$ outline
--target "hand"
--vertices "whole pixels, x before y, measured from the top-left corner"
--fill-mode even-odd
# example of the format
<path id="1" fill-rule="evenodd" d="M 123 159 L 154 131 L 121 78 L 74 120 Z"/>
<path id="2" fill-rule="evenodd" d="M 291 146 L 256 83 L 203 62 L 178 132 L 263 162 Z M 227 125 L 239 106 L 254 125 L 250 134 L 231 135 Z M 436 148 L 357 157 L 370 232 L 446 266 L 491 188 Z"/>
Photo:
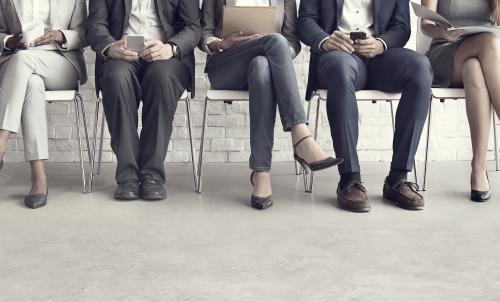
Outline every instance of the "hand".
<path id="1" fill-rule="evenodd" d="M 64 35 L 61 31 L 57 30 L 53 30 L 49 28 L 45 28 L 45 34 L 32 42 L 31 42 L 30 46 L 36 47 L 37 46 L 53 44 L 57 44 L 61 45 L 65 43 L 66 39 Z"/>
<path id="2" fill-rule="evenodd" d="M 140 53 L 140 57 L 147 62 L 151 62 L 161 60 L 170 60 L 173 56 L 173 46 L 170 44 L 165 44 L 159 40 L 153 40 L 145 42 L 145 50 Z"/>
<path id="3" fill-rule="evenodd" d="M 465 30 L 455 30 L 449 31 L 448 28 L 451 28 L 447 25 L 440 25 L 436 24 L 436 28 L 438 33 L 440 37 L 452 42 L 455 41 L 462 36 L 465 32 Z"/>
<path id="4" fill-rule="evenodd" d="M 236 32 L 225 37 L 223 41 L 216 41 L 211 43 L 209 47 L 212 49 L 212 44 L 214 44 L 215 50 L 225 50 L 242 43 L 253 39 L 261 37 L 263 35 L 258 34 L 248 35 L 244 35 L 243 32 Z"/>
<path id="5" fill-rule="evenodd" d="M 138 52 L 127 50 L 126 40 L 120 40 L 110 45 L 111 46 L 106 50 L 105 55 L 117 60 L 131 61 L 135 61 L 139 60 L 139 56 Z"/>
<path id="6" fill-rule="evenodd" d="M 26 46 L 24 42 L 22 42 L 22 38 L 23 38 L 22 34 L 18 34 L 11 37 L 6 41 L 5 46 L 7 48 L 13 50 L 15 50 L 19 49 L 24 50 L 26 49 Z"/>
<path id="7" fill-rule="evenodd" d="M 335 50 L 339 50 L 351 54 L 355 51 L 353 46 L 354 42 L 350 39 L 349 35 L 343 33 L 339 31 L 335 31 L 332 35 L 330 35 L 329 39 L 322 43 L 321 47 L 323 51 L 327 52 Z"/>
<path id="8" fill-rule="evenodd" d="M 371 34 L 367 34 L 367 39 L 361 40 L 356 40 L 355 42 L 354 49 L 361 55 L 367 58 L 373 58 L 383 53 L 385 50 L 384 44 L 379 40 L 375 39 Z"/>

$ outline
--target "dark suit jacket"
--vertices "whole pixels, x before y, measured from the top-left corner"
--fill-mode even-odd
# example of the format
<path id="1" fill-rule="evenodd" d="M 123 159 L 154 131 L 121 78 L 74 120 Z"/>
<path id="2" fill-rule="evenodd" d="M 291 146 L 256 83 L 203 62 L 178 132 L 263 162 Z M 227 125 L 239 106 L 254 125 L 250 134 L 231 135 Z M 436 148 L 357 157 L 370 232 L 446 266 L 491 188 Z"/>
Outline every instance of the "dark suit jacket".
<path id="1" fill-rule="evenodd" d="M 302 0 L 299 9 L 299 16 L 297 28 L 298 35 L 302 42 L 311 47 L 311 55 L 308 86 L 306 95 L 306 99 L 310 99 L 313 91 L 318 88 L 317 77 L 317 60 L 321 52 L 319 46 L 321 41 L 337 30 L 340 23 L 345 0 Z M 403 47 L 409 39 L 411 32 L 411 26 L 409 8 L 409 0 L 373 0 L 374 31 L 376 37 L 380 38 L 386 42 L 388 48 Z"/>
<path id="2" fill-rule="evenodd" d="M 181 55 L 181 60 L 189 69 L 191 73 L 191 90 L 194 96 L 195 74 L 194 49 L 198 44 L 201 36 L 199 0 L 154 0 L 160 22 L 166 34 L 167 40 L 177 45 Z M 101 69 L 104 58 L 102 54 L 104 49 L 112 43 L 122 38 L 130 17 L 131 11 L 132 0 L 90 0 L 89 7 L 89 17 L 87 21 L 87 39 L 93 50 L 97 53 L 96 62 L 96 83 L 97 91 L 99 91 L 99 80 L 101 73 Z"/>
<path id="3" fill-rule="evenodd" d="M 222 38 L 223 9 L 225 5 L 234 5 L 234 1 L 230 0 L 204 0 L 202 8 L 202 38 L 200 44 L 200 49 L 205 50 L 204 45 L 207 39 L 211 37 L 215 37 Z M 296 55 L 300 54 L 301 45 L 296 33 L 297 13 L 296 0 L 269 0 L 272 5 L 277 7 L 277 17 L 280 27 L 281 34 L 287 39 L 294 50 Z"/>

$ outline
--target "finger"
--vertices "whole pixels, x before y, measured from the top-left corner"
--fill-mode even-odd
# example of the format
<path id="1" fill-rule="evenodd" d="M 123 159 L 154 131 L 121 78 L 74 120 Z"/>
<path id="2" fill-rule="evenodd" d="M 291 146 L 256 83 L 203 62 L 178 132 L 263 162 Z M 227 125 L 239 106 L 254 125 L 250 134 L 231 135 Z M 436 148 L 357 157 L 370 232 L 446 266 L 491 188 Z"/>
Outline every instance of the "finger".
<path id="1" fill-rule="evenodd" d="M 374 43 L 374 39 L 371 39 L 370 38 L 362 40 L 358 39 L 354 42 L 356 42 L 356 44 L 365 45 L 373 44 Z"/>
<path id="2" fill-rule="evenodd" d="M 160 45 L 160 44 L 164 44 L 160 41 L 156 40 L 149 40 L 151 41 L 146 41 L 145 44 L 145 48 L 148 48 Z"/>
<path id="3" fill-rule="evenodd" d="M 337 31 L 332 34 L 336 37 L 337 37 L 351 45 L 354 44 L 354 41 L 351 40 L 349 36 L 341 32 Z"/>
<path id="4" fill-rule="evenodd" d="M 348 48 L 352 53 L 353 49 L 354 51 L 353 44 L 349 43 L 343 39 L 339 37 L 335 36 L 332 38 L 335 43 L 343 45 Z"/>
<path id="5" fill-rule="evenodd" d="M 145 49 L 141 54 L 140 52 L 140 56 L 143 57 L 152 53 L 155 52 L 159 51 L 160 47 L 156 45 Z"/>
<path id="6" fill-rule="evenodd" d="M 132 51 L 133 50 L 128 50 L 122 47 L 121 49 L 120 47 L 120 51 L 122 55 L 129 56 L 137 56 L 137 57 L 139 56 L 138 52 Z"/>
<path id="7" fill-rule="evenodd" d="M 336 41 L 335 46 L 335 48 L 345 52 L 348 53 L 352 53 L 353 51 L 345 45 L 342 43 L 337 43 Z"/>
<path id="8" fill-rule="evenodd" d="M 124 55 L 119 57 L 122 59 L 128 61 L 135 61 L 139 60 L 139 59 L 138 55 Z"/>

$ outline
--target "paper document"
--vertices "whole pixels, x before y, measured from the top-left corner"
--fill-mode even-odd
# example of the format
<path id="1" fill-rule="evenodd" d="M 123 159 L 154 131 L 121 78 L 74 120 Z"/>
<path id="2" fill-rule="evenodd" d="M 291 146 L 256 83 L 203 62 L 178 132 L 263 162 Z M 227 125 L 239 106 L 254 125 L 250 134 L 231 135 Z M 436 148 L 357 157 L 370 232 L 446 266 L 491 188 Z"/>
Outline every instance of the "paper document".
<path id="1" fill-rule="evenodd" d="M 43 22 L 41 21 L 35 21 L 25 25 L 23 28 L 23 42 L 28 46 L 35 40 L 40 37 L 44 35 L 44 31 L 45 27 Z"/>
<path id="2" fill-rule="evenodd" d="M 417 17 L 435 22 L 439 24 L 449 26 L 448 31 L 459 30 L 464 30 L 464 35 L 477 34 L 477 33 L 490 32 L 500 37 L 500 26 L 493 26 L 495 25 L 487 26 L 488 25 L 482 26 L 476 26 L 456 27 L 448 20 L 439 14 L 428 8 L 414 2 L 411 2 L 414 11 Z"/>

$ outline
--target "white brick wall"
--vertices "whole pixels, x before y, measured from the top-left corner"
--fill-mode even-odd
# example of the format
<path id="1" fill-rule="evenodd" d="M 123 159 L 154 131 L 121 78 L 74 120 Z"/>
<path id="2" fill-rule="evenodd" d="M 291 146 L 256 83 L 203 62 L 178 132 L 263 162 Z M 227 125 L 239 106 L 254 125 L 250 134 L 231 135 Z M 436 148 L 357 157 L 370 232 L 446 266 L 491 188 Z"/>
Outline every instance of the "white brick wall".
<path id="1" fill-rule="evenodd" d="M 208 128 L 206 134 L 206 162 L 246 162 L 250 154 L 248 104 L 244 102 L 236 102 L 231 105 L 216 103 L 209 104 Z M 470 160 L 471 150 L 468 126 L 465 111 L 464 101 L 449 101 L 443 104 L 436 101 L 433 108 L 433 124 L 430 157 L 435 160 Z M 392 131 L 389 105 L 384 102 L 375 103 L 359 103 L 360 119 L 360 128 L 359 153 L 361 161 L 391 161 Z M 79 160 L 74 123 L 74 108 L 68 104 L 48 104 L 47 108 L 49 136 L 50 160 L 56 162 L 73 162 Z M 174 129 L 167 159 L 168 162 L 186 162 L 190 160 L 186 112 L 184 104 L 180 102 L 174 124 Z M 203 73 L 205 55 L 197 50 L 197 85 L 196 98 L 192 103 L 192 108 L 195 142 L 198 150 L 200 139 L 202 116 L 202 106 L 205 95 L 205 83 Z M 86 102 L 86 109 L 89 125 L 93 125 L 95 104 L 94 69 L 94 54 L 88 49 L 86 56 L 90 78 L 88 83 L 81 89 Z M 292 159 L 291 142 L 288 134 L 283 133 L 278 117 L 275 135 L 275 146 L 273 156 L 274 161 L 288 161 Z M 304 95 L 308 68 L 308 52 L 306 48 L 295 61 L 301 95 Z M 6 160 L 11 161 L 24 161 L 22 138 L 20 134 L 10 140 Z M 323 103 L 321 110 L 319 140 L 325 149 L 331 151 L 332 147 L 328 124 Z M 109 135 L 106 130 L 103 157 L 104 162 L 116 161 L 109 146 Z M 423 159 L 425 143 L 425 134 L 422 138 L 418 159 Z M 493 140 L 491 140 L 488 157 L 494 159 Z M 413 37 L 408 45 L 409 49 L 415 47 L 415 38 Z"/>

